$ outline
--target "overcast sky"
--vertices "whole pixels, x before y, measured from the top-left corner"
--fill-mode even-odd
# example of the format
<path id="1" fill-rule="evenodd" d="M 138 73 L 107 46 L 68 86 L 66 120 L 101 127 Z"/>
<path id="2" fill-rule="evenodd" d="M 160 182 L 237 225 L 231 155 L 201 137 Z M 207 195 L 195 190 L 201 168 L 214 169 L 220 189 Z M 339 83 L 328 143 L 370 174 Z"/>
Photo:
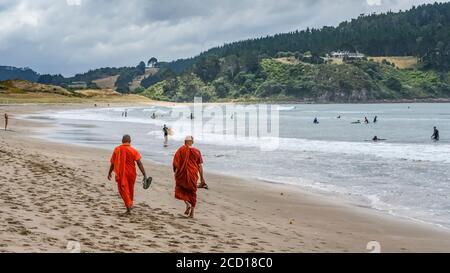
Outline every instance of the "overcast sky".
<path id="1" fill-rule="evenodd" d="M 61 73 L 67 76 L 94 68 L 109 66 L 126 66 L 137 65 L 140 60 L 147 60 L 152 56 L 165 61 L 194 56 L 207 49 L 228 42 L 301 29 L 331 25 L 356 17 L 360 14 L 391 10 L 408 9 L 414 5 L 436 2 L 433 0 L 0 0 L 0 65 L 7 65 L 32 68 L 40 73 Z"/>

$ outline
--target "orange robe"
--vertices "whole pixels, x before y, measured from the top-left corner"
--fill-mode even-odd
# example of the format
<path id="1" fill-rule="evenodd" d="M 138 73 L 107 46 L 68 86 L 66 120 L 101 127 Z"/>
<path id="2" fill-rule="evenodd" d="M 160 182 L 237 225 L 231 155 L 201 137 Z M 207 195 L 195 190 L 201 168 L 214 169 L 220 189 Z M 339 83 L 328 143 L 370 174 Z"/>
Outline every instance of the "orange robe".
<path id="1" fill-rule="evenodd" d="M 198 149 L 185 145 L 180 147 L 176 153 L 173 160 L 173 167 L 176 171 L 175 176 L 176 183 L 175 190 L 175 198 L 185 201 L 189 201 L 194 208 L 196 205 L 196 199 L 197 185 L 199 169 L 199 165 L 203 163 L 202 157 L 200 152 Z"/>
<path id="2" fill-rule="evenodd" d="M 111 158 L 111 162 L 114 166 L 115 179 L 117 183 L 119 192 L 125 204 L 126 208 L 131 208 L 133 204 L 134 192 L 134 188 L 136 177 L 136 166 L 135 162 L 141 159 L 141 156 L 137 150 L 136 150 L 127 143 L 120 146 L 116 147 Z"/>

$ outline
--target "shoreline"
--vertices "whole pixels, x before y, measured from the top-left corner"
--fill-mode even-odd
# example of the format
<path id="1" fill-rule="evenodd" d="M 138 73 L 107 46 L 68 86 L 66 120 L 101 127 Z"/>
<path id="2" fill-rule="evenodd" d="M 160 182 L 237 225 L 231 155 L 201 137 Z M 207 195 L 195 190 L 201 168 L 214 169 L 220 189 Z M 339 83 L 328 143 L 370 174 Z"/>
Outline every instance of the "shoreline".
<path id="1" fill-rule="evenodd" d="M 170 226 L 182 235 L 193 239 L 178 237 L 174 234 L 168 235 L 172 241 L 180 240 L 186 244 L 167 243 L 163 238 L 153 247 L 133 241 L 136 245 L 131 249 L 109 245 L 104 250 L 90 247 L 85 251 L 163 251 L 197 251 L 189 248 L 197 245 L 198 251 L 209 252 L 235 251 L 254 252 L 268 251 L 287 252 L 368 252 L 365 248 L 367 242 L 375 240 L 381 243 L 382 251 L 395 252 L 437 251 L 442 252 L 450 252 L 450 243 L 445 240 L 450 233 L 437 227 L 397 217 L 369 208 L 359 207 L 326 198 L 292 185 L 265 183 L 206 172 L 206 176 L 211 187 L 209 191 L 199 191 L 199 203 L 198 217 L 193 224 L 200 232 L 206 228 L 211 234 L 218 235 L 210 238 L 213 242 L 232 233 L 228 239 L 222 240 L 220 248 L 214 248 L 214 243 L 200 243 L 205 239 L 199 239 L 194 245 L 187 242 L 195 239 L 197 234 L 190 234 L 185 226 L 187 220 L 177 216 L 183 205 L 173 199 L 170 167 L 145 159 L 145 166 L 149 168 L 157 183 L 150 191 L 144 192 L 137 186 L 137 201 L 140 212 L 147 206 L 163 209 L 163 213 L 153 219 L 161 226 Z M 28 136 L 38 124 L 34 122 L 13 119 L 9 126 L 17 126 L 17 131 L 5 133 L 14 135 L 13 140 L 5 139 L 1 133 L 1 150 L 16 149 L 22 145 L 26 146 L 24 151 L 25 155 L 36 153 L 51 157 L 56 155 L 58 164 L 71 165 L 71 158 L 81 162 L 93 160 L 98 166 L 85 163 L 74 172 L 75 176 L 85 170 L 92 175 L 86 182 L 95 184 L 97 188 L 104 189 L 102 185 L 107 184 L 107 198 L 113 205 L 115 209 L 121 209 L 121 201 L 116 195 L 117 190 L 103 177 L 108 161 L 109 153 L 106 149 L 84 147 L 53 142 Z M 37 248 L 20 246 L 11 247 L 0 247 L 0 251 L 45 251 Z M 30 113 L 44 109 L 39 105 L 31 106 L 20 106 L 25 109 L 8 109 L 17 113 Z M 57 182 L 60 178 L 56 171 L 45 179 Z M 114 228 L 99 228 L 94 234 L 105 232 L 112 233 Z M 127 225 L 126 220 L 121 223 L 126 232 L 132 228 L 132 221 Z M 162 201 L 152 195 L 156 192 L 167 194 Z M 80 235 L 90 233 L 88 227 L 81 227 Z M 117 215 L 107 215 L 110 221 L 117 221 Z M 146 227 L 140 227 L 139 232 L 145 237 Z M 54 251 L 64 251 L 64 246 L 59 245 Z M 248 220 L 245 226 L 241 223 L 243 216 Z M 1 210 L 5 215 L 7 211 L 2 204 Z M 59 232 L 46 231 L 53 236 Z M 84 214 L 90 216 L 89 211 L 84 210 Z M 248 242 L 240 245 L 239 240 Z M 150 205 L 146 198 L 151 198 Z M 93 107 L 87 104 L 83 107 Z M 217 234 L 212 231 L 219 230 Z"/>
<path id="2" fill-rule="evenodd" d="M 308 186 L 296 185 L 289 183 L 278 182 L 256 178 L 247 178 L 241 175 L 231 175 L 209 170 L 210 171 L 205 171 L 206 174 L 244 181 L 252 184 L 257 187 L 271 186 L 275 187 L 279 186 L 284 187 L 290 191 L 297 191 L 301 194 L 315 196 L 319 201 L 323 201 L 328 198 L 334 199 L 332 202 L 347 205 L 351 209 L 356 209 L 361 208 L 371 210 L 376 213 L 382 214 L 383 216 L 392 217 L 401 221 L 411 222 L 413 224 L 417 224 L 439 229 L 450 232 L 450 227 L 412 217 L 413 216 L 404 216 L 390 212 L 385 210 L 379 209 L 363 202 L 361 199 L 367 199 L 367 196 L 361 196 L 352 198 L 348 197 L 345 193 L 325 190 Z M 61 141 L 49 139 L 43 136 L 29 136 L 32 138 L 46 142 L 55 143 L 80 147 L 87 149 L 93 149 L 92 145 L 86 144 L 71 144 L 66 141 L 61 140 Z M 147 158 L 143 160 L 152 164 L 166 168 L 170 168 L 172 166 Z M 100 147 L 95 149 L 102 150 L 105 152 L 109 152 L 108 148 Z"/>

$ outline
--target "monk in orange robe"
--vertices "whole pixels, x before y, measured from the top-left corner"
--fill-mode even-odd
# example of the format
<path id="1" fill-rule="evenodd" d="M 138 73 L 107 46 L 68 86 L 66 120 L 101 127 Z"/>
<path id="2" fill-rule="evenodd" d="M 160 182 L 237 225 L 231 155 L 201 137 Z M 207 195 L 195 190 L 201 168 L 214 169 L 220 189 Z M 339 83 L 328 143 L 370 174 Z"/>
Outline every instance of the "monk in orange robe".
<path id="1" fill-rule="evenodd" d="M 197 188 L 197 183 L 200 173 L 200 178 L 202 185 L 206 185 L 203 175 L 202 160 L 201 152 L 192 146 L 194 141 L 192 135 L 185 138 L 185 145 L 184 145 L 178 149 L 173 159 L 173 170 L 175 174 L 175 179 L 176 183 L 175 190 L 175 198 L 184 201 L 186 205 L 185 215 L 191 218 L 194 218 L 194 210 L 196 206 Z"/>
<path id="2" fill-rule="evenodd" d="M 128 135 L 124 135 L 122 141 L 122 145 L 116 147 L 112 155 L 111 160 L 111 164 L 108 175 L 108 180 L 112 180 L 112 173 L 114 172 L 116 181 L 118 186 L 118 190 L 123 200 L 127 210 L 125 214 L 130 214 L 133 205 L 134 191 L 134 187 L 136 179 L 136 162 L 143 176 L 146 177 L 145 170 L 141 162 L 141 156 L 138 151 L 131 146 L 131 137 Z"/>

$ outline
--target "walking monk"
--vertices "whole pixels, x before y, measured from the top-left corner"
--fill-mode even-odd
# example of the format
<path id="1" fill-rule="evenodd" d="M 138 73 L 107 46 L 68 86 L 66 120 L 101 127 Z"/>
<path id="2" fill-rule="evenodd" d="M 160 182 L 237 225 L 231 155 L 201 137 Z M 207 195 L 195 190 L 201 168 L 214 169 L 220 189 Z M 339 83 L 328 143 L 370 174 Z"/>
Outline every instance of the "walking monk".
<path id="1" fill-rule="evenodd" d="M 191 218 L 194 218 L 194 210 L 196 206 L 197 188 L 197 182 L 200 174 L 201 185 L 205 186 L 206 184 L 203 176 L 202 159 L 201 152 L 192 146 L 194 142 L 192 136 L 187 136 L 185 140 L 185 145 L 179 148 L 176 153 L 173 160 L 173 170 L 175 174 L 176 185 L 175 188 L 175 198 L 184 201 L 186 205 L 185 215 Z"/>
<path id="2" fill-rule="evenodd" d="M 118 190 L 123 200 L 127 210 L 125 214 L 130 214 L 133 204 L 134 191 L 134 187 L 136 179 L 136 162 L 143 176 L 146 178 L 145 170 L 141 162 L 141 156 L 138 151 L 131 146 L 131 137 L 128 135 L 124 135 L 122 139 L 122 145 L 116 147 L 112 155 L 111 160 L 111 164 L 108 175 L 108 180 L 111 180 L 112 176 L 112 172 L 114 171 L 116 181 L 118 186 Z"/>

